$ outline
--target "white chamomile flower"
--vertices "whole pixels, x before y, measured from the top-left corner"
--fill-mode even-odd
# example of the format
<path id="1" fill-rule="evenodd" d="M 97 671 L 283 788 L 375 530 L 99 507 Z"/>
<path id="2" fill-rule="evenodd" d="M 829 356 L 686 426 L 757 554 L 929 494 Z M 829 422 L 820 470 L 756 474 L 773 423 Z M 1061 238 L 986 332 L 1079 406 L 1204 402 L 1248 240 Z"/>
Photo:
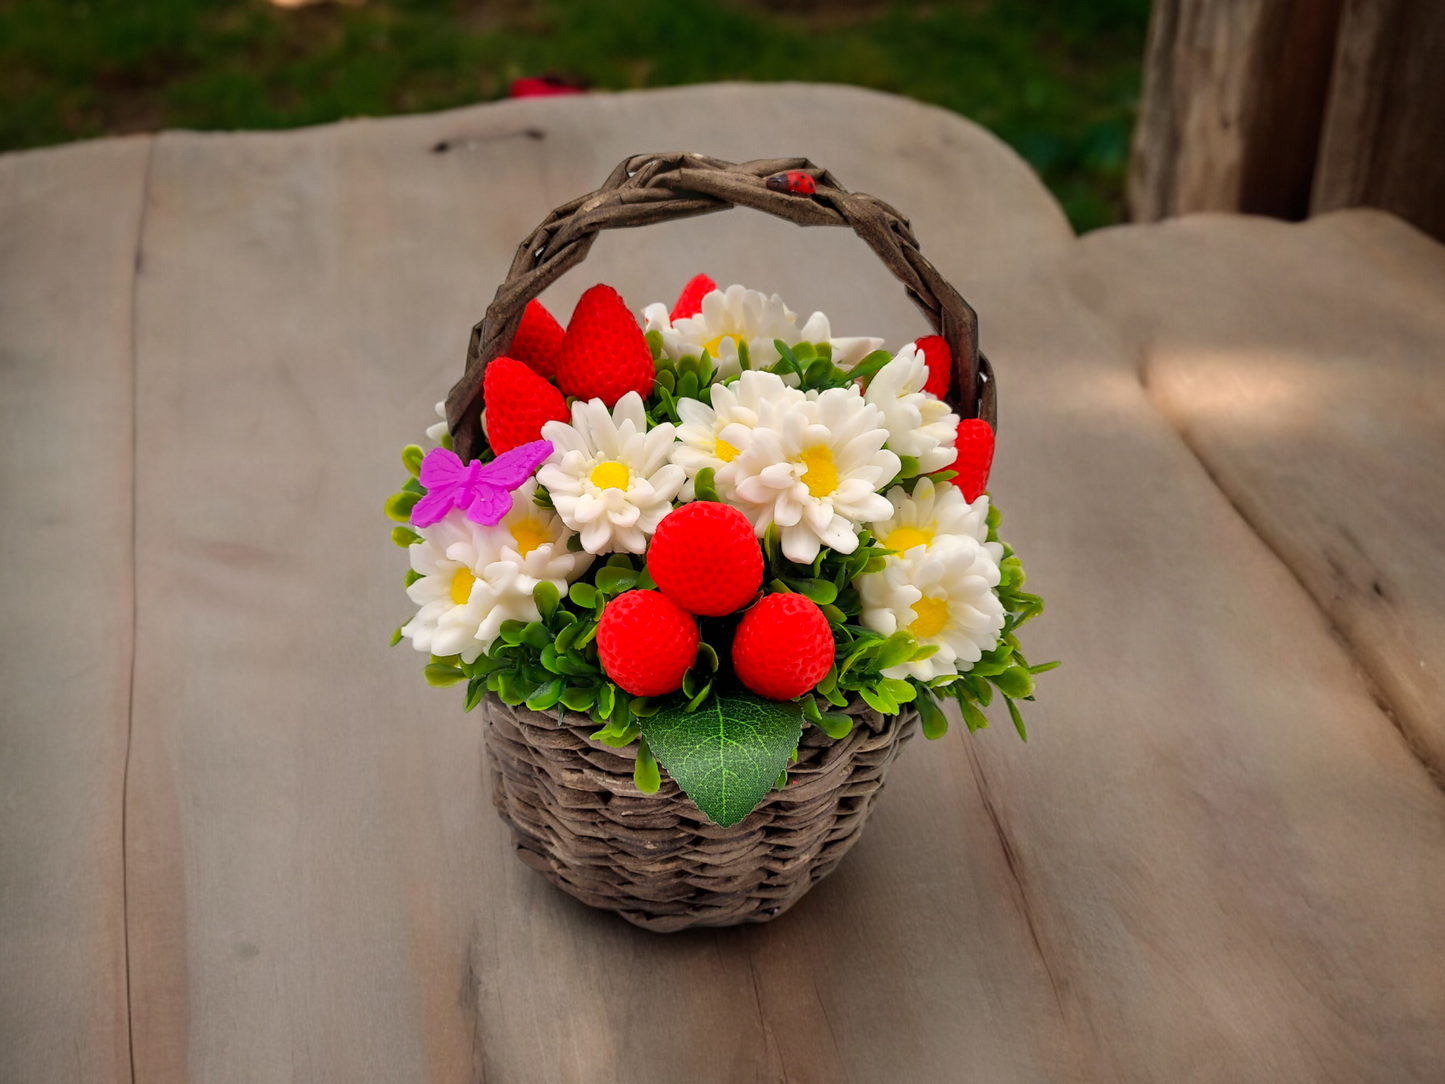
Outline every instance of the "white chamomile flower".
<path id="1" fill-rule="evenodd" d="M 896 551 L 899 556 L 915 556 L 916 547 L 931 547 L 952 537 L 969 537 L 982 544 L 996 564 L 1003 560 L 1003 546 L 997 542 L 987 542 L 989 498 L 983 494 L 970 505 L 958 487 L 950 483 L 935 484 L 930 478 L 917 479 L 911 496 L 902 486 L 893 487 L 887 494 L 892 510 L 890 517 L 871 524 L 874 535 L 885 548 Z"/>
<path id="2" fill-rule="evenodd" d="M 685 469 L 688 479 L 682 490 L 682 500 L 694 500 L 693 482 L 699 471 L 711 467 L 715 472 L 715 484 L 721 496 L 728 500 L 733 495 L 736 471 L 734 463 L 745 445 L 736 446 L 721 438 L 722 430 L 731 424 L 750 431 L 758 424 L 762 402 L 771 402 L 785 406 L 800 402 L 805 398 L 802 392 L 790 387 L 777 374 L 748 370 L 730 385 L 714 384 L 711 391 L 711 406 L 695 399 L 678 399 L 677 410 L 682 422 L 675 431 L 679 440 L 671 454 L 672 462 Z M 734 428 L 733 435 L 736 440 L 740 430 Z"/>
<path id="3" fill-rule="evenodd" d="M 430 426 L 426 430 L 426 437 L 434 444 L 440 445 L 444 436 L 448 431 L 448 425 L 446 417 L 445 401 L 436 403 L 436 414 L 443 420 Z"/>
<path id="4" fill-rule="evenodd" d="M 780 356 L 774 344 L 778 339 L 790 346 L 802 341 L 832 343 L 835 362 L 846 369 L 882 343 L 881 339 L 861 338 L 833 339 L 827 316 L 815 312 L 800 330 L 796 316 L 776 294 L 771 297 L 735 284 L 724 290 L 714 290 L 702 297 L 700 313 L 673 321 L 665 304 L 654 303 L 643 310 L 647 331 L 657 330 L 662 336 L 664 353 L 671 359 L 699 355 L 706 347 L 723 378 L 740 371 L 738 342 L 747 343 L 751 367 L 764 368 L 776 362 Z"/>
<path id="5" fill-rule="evenodd" d="M 878 491 L 899 472 L 899 457 L 883 447 L 888 435 L 881 411 L 865 402 L 855 386 L 824 390 L 817 398 L 791 402 L 761 401 L 758 424 L 750 430 L 736 422 L 723 427 L 719 438 L 742 450 L 734 462 L 734 489 L 737 506 L 747 515 L 760 537 L 773 522 L 778 525 L 783 552 L 792 562 L 810 563 L 824 544 L 845 555 L 856 550 L 858 525 L 888 517 L 893 507 Z"/>
<path id="6" fill-rule="evenodd" d="M 923 659 L 903 663 L 883 671 L 885 677 L 928 680 L 968 669 L 997 644 L 1004 624 L 1004 609 L 994 590 L 1000 581 L 1000 569 L 990 548 L 970 535 L 937 536 L 932 544 L 909 550 L 907 555 L 886 557 L 884 570 L 859 576 L 855 582 L 862 599 L 861 624 L 887 636 L 903 628 L 912 633 L 921 645 L 938 647 L 935 653 Z"/>
<path id="7" fill-rule="evenodd" d="M 918 461 L 920 473 L 930 473 L 950 467 L 956 458 L 955 445 L 959 420 L 944 402 L 924 393 L 928 370 L 924 352 L 910 343 L 876 374 L 869 384 L 865 399 L 882 410 L 889 433 L 888 447 L 899 455 L 911 456 Z"/>
<path id="8" fill-rule="evenodd" d="M 649 431 L 641 397 L 634 391 L 621 397 L 610 414 L 601 399 L 573 403 L 571 424 L 551 420 L 542 427 L 541 436 L 554 444 L 554 451 L 537 473 L 565 524 L 581 534 L 583 548 L 591 555 L 615 551 L 641 554 L 646 550 L 647 539 L 668 512 L 686 477 L 683 467 L 668 462 L 676 442 L 673 424 L 661 423 Z"/>
<path id="9" fill-rule="evenodd" d="M 535 504 L 536 479 L 529 479 L 512 494 L 512 508 L 497 526 L 484 526 L 469 520 L 461 509 L 454 509 L 432 526 L 414 528 L 424 540 L 408 548 L 413 569 L 421 576 L 406 589 L 409 596 L 421 609 L 401 631 L 418 650 L 442 656 L 458 655 L 469 664 L 492 646 L 505 620 L 533 621 L 540 618 L 532 592 L 541 581 L 551 582 L 561 593 L 591 565 L 591 554 L 570 552 L 566 546 L 570 532 L 555 514 Z"/>

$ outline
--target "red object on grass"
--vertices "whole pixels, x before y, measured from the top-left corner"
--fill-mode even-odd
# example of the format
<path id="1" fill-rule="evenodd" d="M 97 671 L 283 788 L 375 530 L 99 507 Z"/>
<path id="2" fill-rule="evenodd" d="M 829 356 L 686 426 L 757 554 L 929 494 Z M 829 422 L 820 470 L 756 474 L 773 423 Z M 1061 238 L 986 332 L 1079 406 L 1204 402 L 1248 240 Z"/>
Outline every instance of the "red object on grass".
<path id="1" fill-rule="evenodd" d="M 672 321 L 695 316 L 701 312 L 703 296 L 717 289 L 717 285 L 707 274 L 698 274 L 689 281 L 681 293 L 670 315 Z"/>
<path id="2" fill-rule="evenodd" d="M 735 633 L 731 652 L 734 671 L 743 685 L 760 696 L 778 700 L 789 700 L 809 691 L 827 674 L 834 661 L 834 640 L 827 619 L 818 606 L 803 595 L 777 593 L 767 595 L 744 615 Z"/>
<path id="3" fill-rule="evenodd" d="M 607 603 L 598 626 L 596 641 L 600 661 L 608 677 L 627 693 L 636 696 L 660 696 L 681 688 L 684 675 L 697 657 L 699 634 L 693 617 L 658 591 L 636 589 L 624 593 Z"/>
<path id="4" fill-rule="evenodd" d="M 654 581 L 666 596 L 691 613 L 709 616 L 721 616 L 733 613 L 751 602 L 762 583 L 763 563 L 761 549 L 751 524 L 743 513 L 729 505 L 708 501 L 692 501 L 670 512 L 659 523 L 648 550 L 647 567 Z"/>
<path id="5" fill-rule="evenodd" d="M 995 446 L 995 435 L 988 423 L 980 418 L 960 420 L 956 440 L 956 460 L 950 469 L 958 473 L 952 481 L 961 489 L 966 500 L 971 503 L 986 490 Z"/>
<path id="6" fill-rule="evenodd" d="M 545 97 L 582 94 L 586 92 L 585 88 L 577 85 L 558 75 L 524 76 L 513 81 L 509 89 L 509 98 Z"/>

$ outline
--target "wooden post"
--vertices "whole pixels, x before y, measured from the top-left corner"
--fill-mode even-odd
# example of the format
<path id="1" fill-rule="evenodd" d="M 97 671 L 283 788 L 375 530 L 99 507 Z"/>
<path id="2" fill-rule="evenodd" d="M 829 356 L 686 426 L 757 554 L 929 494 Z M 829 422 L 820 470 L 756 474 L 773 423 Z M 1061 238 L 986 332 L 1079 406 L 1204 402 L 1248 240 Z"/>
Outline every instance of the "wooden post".
<path id="1" fill-rule="evenodd" d="M 1445 240 L 1445 3 L 1440 0 L 1346 0 L 1311 201 L 1311 214 L 1359 204 L 1389 209 L 1435 237 Z"/>
<path id="2" fill-rule="evenodd" d="M 1145 60 L 1144 90 L 1127 190 L 1131 217 L 1145 221 L 1203 210 L 1241 211 L 1297 219 L 1321 210 L 1364 203 L 1392 210 L 1435 235 L 1445 237 L 1445 101 L 1440 72 L 1445 63 L 1445 4 L 1438 0 L 1155 0 Z"/>

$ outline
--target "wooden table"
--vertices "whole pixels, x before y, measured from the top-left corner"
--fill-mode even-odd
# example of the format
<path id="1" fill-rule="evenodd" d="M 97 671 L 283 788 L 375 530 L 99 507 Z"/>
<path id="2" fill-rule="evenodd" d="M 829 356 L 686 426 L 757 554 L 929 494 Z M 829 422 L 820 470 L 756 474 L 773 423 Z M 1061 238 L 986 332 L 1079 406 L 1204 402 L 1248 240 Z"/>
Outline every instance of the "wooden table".
<path id="1" fill-rule="evenodd" d="M 0 1078 L 9 1081 L 795 1081 L 1437 1081 L 1445 1077 L 1445 249 L 1381 213 L 1345 212 L 1300 225 L 1210 216 L 1076 237 L 1038 179 L 994 138 L 953 114 L 836 86 L 717 86 L 498 105 L 280 134 L 162 134 L 0 157 L 0 688 Z M 1030 630 L 1034 656 L 1067 661 L 1044 680 L 1025 747 L 1006 726 L 908 747 L 864 839 L 835 875 L 780 921 L 757 928 L 652 936 L 564 897 L 515 860 L 485 792 L 477 718 L 421 682 L 415 654 L 385 644 L 408 605 L 379 504 L 400 478 L 397 457 L 460 371 L 467 336 L 526 231 L 557 203 L 592 188 L 625 153 L 680 146 L 734 159 L 803 153 L 909 213 L 929 255 L 974 304 L 1001 383 L 1001 443 L 993 490 L 1050 612 Z M 591 282 L 609 281 L 636 305 L 669 298 L 694 271 L 782 292 L 795 310 L 827 309 L 841 333 L 922 334 L 922 321 L 856 238 L 738 212 L 601 238 L 588 261 L 546 296 L 563 313 Z"/>

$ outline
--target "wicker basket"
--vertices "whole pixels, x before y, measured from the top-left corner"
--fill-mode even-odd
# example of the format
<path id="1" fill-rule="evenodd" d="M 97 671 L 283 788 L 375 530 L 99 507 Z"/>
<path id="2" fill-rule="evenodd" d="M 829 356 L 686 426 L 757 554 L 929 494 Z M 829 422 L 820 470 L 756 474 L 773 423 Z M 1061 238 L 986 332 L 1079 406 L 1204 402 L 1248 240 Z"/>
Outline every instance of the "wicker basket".
<path id="1" fill-rule="evenodd" d="M 616 911 L 632 923 L 657 931 L 766 921 L 782 913 L 832 869 L 857 839 L 898 750 L 917 728 L 915 711 L 888 718 L 858 702 L 845 709 L 856 718 L 852 733 L 836 742 L 814 727 L 805 728 L 786 790 L 771 792 L 744 821 L 726 830 L 713 825 L 664 773 L 661 792 L 644 796 L 634 784 L 635 747 L 616 751 L 587 739 L 597 726 L 589 717 L 547 715 L 507 706 L 490 694 L 482 703 L 494 803 L 512 830 L 519 856 L 556 885 L 589 905 Z M 978 349 L 976 313 L 921 253 L 907 219 L 881 200 L 843 188 L 830 173 L 802 158 L 755 161 L 737 165 L 696 154 L 635 155 L 620 163 L 600 189 L 562 205 L 523 241 L 483 320 L 473 328 L 464 375 L 448 394 L 447 415 L 456 450 L 466 460 L 480 451 L 483 371 L 512 341 L 527 303 L 585 257 L 600 230 L 657 223 L 745 206 L 806 226 L 845 226 L 853 229 L 895 276 L 951 349 L 957 367 L 949 402 L 961 417 L 981 417 L 997 428 L 993 371 Z"/>
<path id="2" fill-rule="evenodd" d="M 836 742 L 812 726 L 803 730 L 797 764 L 789 766 L 787 788 L 771 792 L 741 823 L 725 829 L 712 824 L 666 774 L 658 794 L 643 795 L 633 782 L 636 746 L 615 750 L 587 739 L 598 726 L 587 716 L 544 714 L 506 705 L 490 694 L 481 702 L 493 803 L 511 829 L 518 856 L 564 891 L 591 906 L 615 911 L 632 923 L 656 931 L 768 921 L 785 911 L 834 868 L 857 840 L 898 752 L 916 730 L 916 712 L 887 717 L 860 703 L 845 710 L 856 719 L 852 732 Z"/>

